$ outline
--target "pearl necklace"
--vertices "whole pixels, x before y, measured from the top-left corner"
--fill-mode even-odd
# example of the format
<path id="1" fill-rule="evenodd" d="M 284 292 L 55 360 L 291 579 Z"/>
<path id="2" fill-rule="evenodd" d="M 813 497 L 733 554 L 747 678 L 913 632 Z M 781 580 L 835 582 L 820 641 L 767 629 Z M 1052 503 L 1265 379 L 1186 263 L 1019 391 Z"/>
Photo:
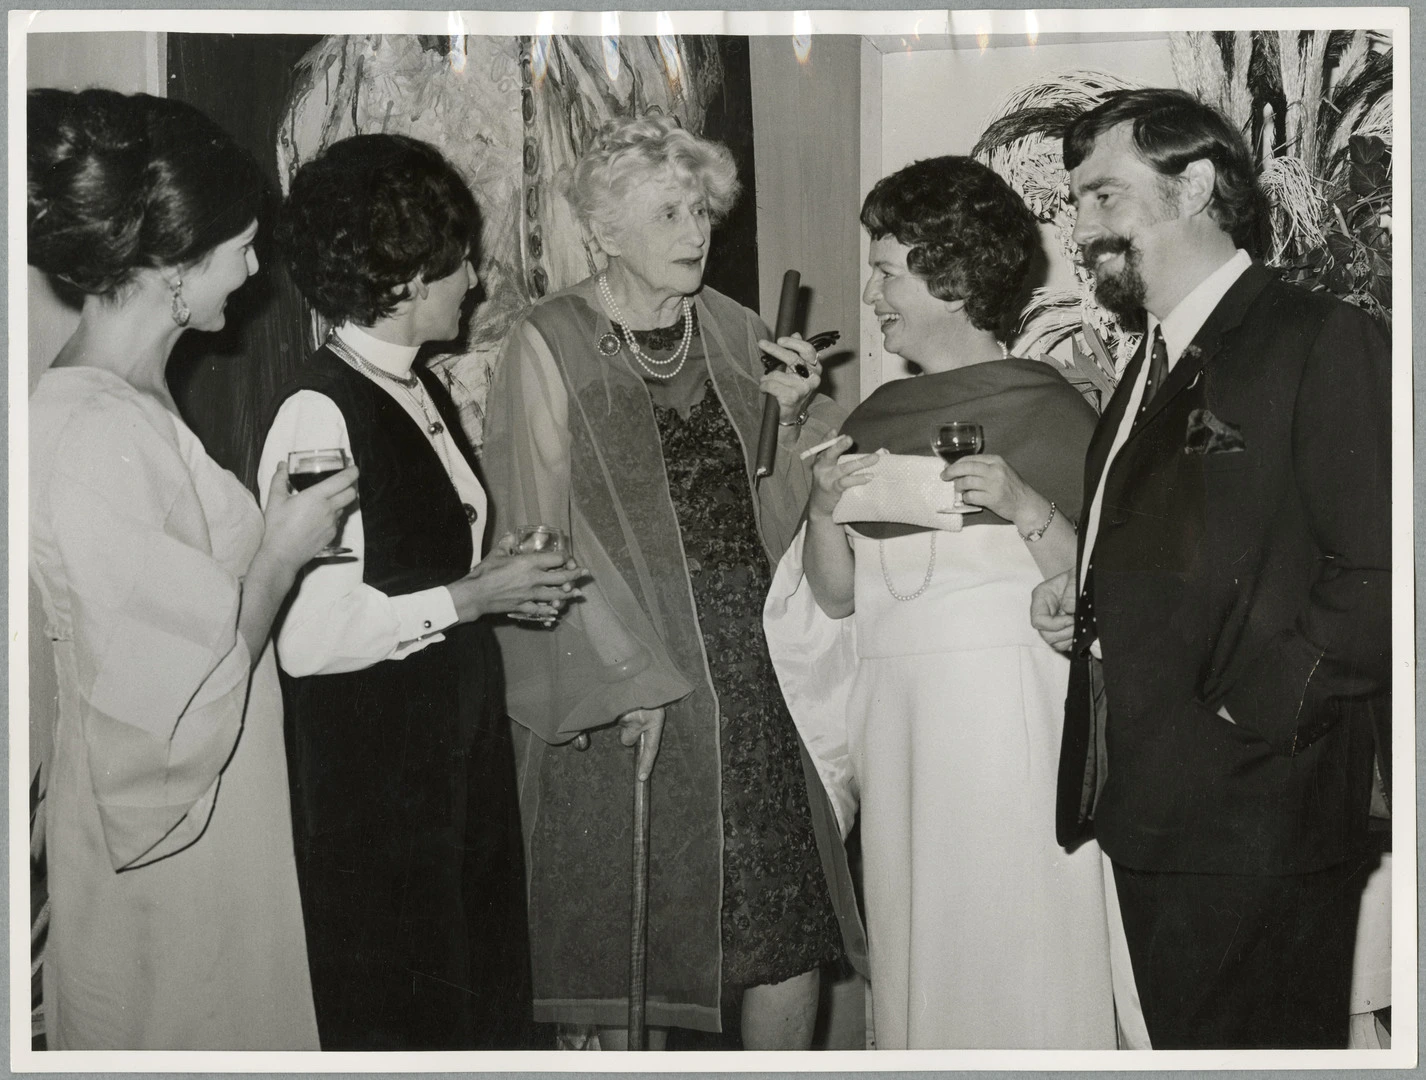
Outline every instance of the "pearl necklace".
<path id="1" fill-rule="evenodd" d="M 884 550 L 885 540 L 878 541 L 882 573 L 884 581 L 893 598 L 899 601 L 908 601 L 913 600 L 925 593 L 931 583 L 936 561 L 936 530 L 930 530 L 930 560 L 923 580 L 919 588 L 909 594 L 902 594 L 898 592 L 892 582 L 886 562 Z"/>
<path id="2" fill-rule="evenodd" d="M 419 410 L 426 422 L 425 431 L 433 440 L 438 457 L 448 476 L 453 476 L 452 466 L 448 458 L 444 440 L 440 437 L 446 430 L 439 417 L 432 417 L 424 387 L 418 376 L 413 373 L 404 377 L 385 370 L 362 356 L 334 332 L 330 332 L 326 341 L 327 347 L 352 368 L 371 378 L 383 378 L 399 385 Z"/>
<path id="3" fill-rule="evenodd" d="M 678 348 L 668 359 L 660 360 L 649 356 L 642 351 L 620 308 L 615 301 L 607 279 L 607 273 L 599 273 L 597 282 L 601 295 L 621 332 L 633 356 L 650 376 L 659 379 L 671 379 L 681 371 L 687 358 L 693 335 L 693 323 L 691 305 L 687 297 L 680 298 L 684 325 L 682 341 Z M 676 364 L 671 371 L 657 370 Z"/>

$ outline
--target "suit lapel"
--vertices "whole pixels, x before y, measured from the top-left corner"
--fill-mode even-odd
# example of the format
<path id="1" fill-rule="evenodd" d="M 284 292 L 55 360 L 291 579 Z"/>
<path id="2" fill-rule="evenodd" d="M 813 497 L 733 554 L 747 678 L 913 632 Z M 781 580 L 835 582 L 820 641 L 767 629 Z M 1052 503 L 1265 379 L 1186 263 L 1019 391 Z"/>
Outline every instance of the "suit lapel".
<path id="1" fill-rule="evenodd" d="M 1100 417 L 1086 453 L 1083 495 L 1077 546 L 1077 564 L 1082 563 L 1087 530 L 1083 527 L 1088 521 L 1093 500 L 1126 409 L 1128 400 L 1145 360 L 1146 342 L 1141 341 L 1140 346 L 1126 367 L 1109 401 Z"/>
<path id="2" fill-rule="evenodd" d="M 1175 364 L 1164 384 L 1130 435 L 1130 440 L 1156 417 L 1178 393 L 1194 384 L 1206 366 L 1219 351 L 1228 335 L 1240 325 L 1247 311 L 1274 275 L 1265 265 L 1255 263 L 1241 274 L 1223 297 Z"/>
<path id="3" fill-rule="evenodd" d="M 1115 390 L 1103 412 L 1087 452 L 1086 463 L 1087 472 L 1086 499 L 1093 496 L 1091 485 L 1097 481 L 1102 472 L 1127 407 L 1133 387 L 1145 362 L 1146 341 L 1141 340 L 1140 345 L 1121 376 Z"/>
<path id="4" fill-rule="evenodd" d="M 1114 461 L 1108 463 L 1110 471 L 1125 460 L 1130 445 L 1177 394 L 1194 384 L 1212 358 L 1218 353 L 1227 337 L 1240 323 L 1249 309 L 1276 274 L 1261 263 L 1253 263 L 1233 284 L 1207 319 L 1174 367 L 1161 392 L 1157 394 L 1143 417 L 1134 425 Z M 1147 342 L 1143 341 L 1121 377 L 1115 391 L 1101 417 L 1087 452 L 1082 522 L 1087 521 L 1092 499 L 1101 480 L 1107 486 L 1111 477 L 1105 476 L 1107 460 L 1145 360 Z M 1086 533 L 1081 529 L 1078 544 L 1078 557 L 1082 561 Z"/>

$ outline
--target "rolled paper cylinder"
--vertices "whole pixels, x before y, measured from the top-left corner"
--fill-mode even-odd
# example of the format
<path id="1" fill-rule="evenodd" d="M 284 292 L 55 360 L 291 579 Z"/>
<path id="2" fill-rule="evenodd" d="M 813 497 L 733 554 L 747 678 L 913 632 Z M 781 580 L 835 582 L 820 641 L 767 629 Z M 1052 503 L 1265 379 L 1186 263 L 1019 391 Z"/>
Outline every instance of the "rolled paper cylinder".
<path id="1" fill-rule="evenodd" d="M 775 461 L 780 407 L 773 395 L 764 395 L 764 406 L 755 466 L 756 476 L 760 478 L 772 474 Z M 788 270 L 784 276 L 774 334 L 774 340 L 791 334 L 795 323 L 797 303 L 800 287 L 800 271 Z"/>

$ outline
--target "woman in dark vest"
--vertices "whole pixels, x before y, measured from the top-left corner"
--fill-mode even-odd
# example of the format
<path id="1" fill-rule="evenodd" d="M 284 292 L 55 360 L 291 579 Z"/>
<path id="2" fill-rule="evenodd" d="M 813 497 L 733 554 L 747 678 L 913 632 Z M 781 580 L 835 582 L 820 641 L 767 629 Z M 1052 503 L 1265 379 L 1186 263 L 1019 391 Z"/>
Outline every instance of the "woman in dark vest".
<path id="1" fill-rule="evenodd" d="M 480 217 L 464 181 L 434 147 L 405 137 L 372 134 L 339 141 L 296 173 L 278 236 L 297 284 L 313 308 L 335 329 L 280 394 L 259 470 L 267 478 L 291 451 L 342 447 L 363 467 L 358 508 L 346 522 L 340 541 L 351 555 L 309 566 L 279 630 L 278 654 L 284 677 L 297 859 L 322 1049 L 456 1049 L 528 1046 L 530 1017 L 528 941 L 514 768 L 497 654 L 484 616 L 514 612 L 549 617 L 557 614 L 580 572 L 557 554 L 517 555 L 484 549 L 488 511 L 479 468 L 442 382 L 414 361 L 422 344 L 458 336 L 464 300 L 477 281 L 473 266 Z"/>

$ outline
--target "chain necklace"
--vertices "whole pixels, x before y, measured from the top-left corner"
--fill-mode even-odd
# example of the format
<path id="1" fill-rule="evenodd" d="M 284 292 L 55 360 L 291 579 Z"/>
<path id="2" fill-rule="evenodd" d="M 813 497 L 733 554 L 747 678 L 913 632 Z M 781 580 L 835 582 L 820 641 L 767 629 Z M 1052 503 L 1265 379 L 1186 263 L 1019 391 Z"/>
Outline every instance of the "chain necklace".
<path id="1" fill-rule="evenodd" d="M 400 386 L 425 419 L 425 431 L 432 439 L 439 459 L 447 474 L 453 478 L 453 470 L 447 455 L 445 440 L 439 437 L 445 432 L 445 426 L 438 417 L 433 417 L 424 387 L 418 376 L 413 373 L 405 377 L 394 374 L 367 360 L 332 331 L 328 336 L 326 344 L 335 354 L 355 370 L 372 378 L 383 378 Z"/>
<path id="2" fill-rule="evenodd" d="M 691 305 L 687 297 L 680 298 L 684 328 L 681 344 L 669 358 L 660 360 L 645 354 L 639 345 L 621 310 L 615 301 L 607 280 L 607 273 L 600 273 L 596 281 L 605 302 L 635 359 L 652 378 L 671 379 L 681 371 L 687 358 L 693 335 L 693 322 Z M 601 338 L 600 348 L 602 353 L 606 351 Z M 669 371 L 658 370 L 677 364 Z"/>
<path id="3" fill-rule="evenodd" d="M 419 384 L 419 379 L 414 373 L 403 376 L 390 372 L 367 360 L 354 350 L 333 331 L 329 331 L 325 345 L 351 366 L 371 377 L 389 380 L 398 384 L 409 390 L 414 390 Z"/>
<path id="4" fill-rule="evenodd" d="M 893 598 L 899 601 L 908 601 L 913 600 L 925 593 L 931 583 L 936 561 L 936 544 L 937 534 L 936 530 L 930 530 L 930 560 L 923 580 L 919 588 L 909 594 L 902 594 L 897 591 L 892 582 L 886 562 L 884 548 L 885 540 L 879 541 L 879 552 L 883 577 L 885 583 Z"/>

